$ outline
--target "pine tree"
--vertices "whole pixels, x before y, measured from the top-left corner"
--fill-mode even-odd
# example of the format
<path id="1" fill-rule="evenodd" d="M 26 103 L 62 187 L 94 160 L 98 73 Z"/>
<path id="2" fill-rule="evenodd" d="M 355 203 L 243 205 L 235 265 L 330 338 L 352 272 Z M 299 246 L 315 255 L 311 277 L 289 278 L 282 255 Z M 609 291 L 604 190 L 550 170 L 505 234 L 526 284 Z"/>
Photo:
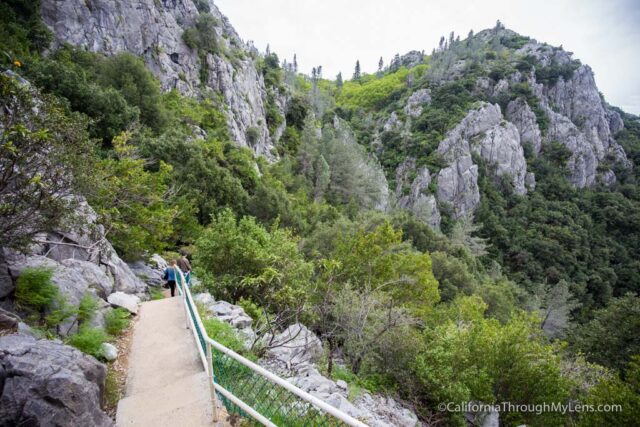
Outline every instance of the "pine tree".
<path id="1" fill-rule="evenodd" d="M 294 52 L 293 63 L 293 70 L 296 74 L 298 71 L 298 67 L 297 56 Z"/>
<path id="2" fill-rule="evenodd" d="M 357 60 L 356 63 L 354 72 L 353 76 L 353 80 L 359 80 L 361 77 L 361 69 L 359 60 Z"/>
<path id="3" fill-rule="evenodd" d="M 340 88 L 343 86 L 343 79 L 342 74 L 340 71 L 336 77 L 336 85 L 339 89 Z"/>
<path id="4" fill-rule="evenodd" d="M 383 69 L 384 63 L 383 59 L 381 56 L 378 63 L 378 72 L 381 73 Z"/>
<path id="5" fill-rule="evenodd" d="M 266 50 L 266 54 L 268 57 L 271 53 L 270 49 L 270 45 L 268 44 L 267 43 Z"/>
<path id="6" fill-rule="evenodd" d="M 439 49 L 440 51 L 444 50 L 445 44 L 445 37 L 443 36 L 441 36 L 439 43 Z"/>
<path id="7" fill-rule="evenodd" d="M 322 79 L 322 65 L 319 65 L 317 68 L 317 79 Z"/>

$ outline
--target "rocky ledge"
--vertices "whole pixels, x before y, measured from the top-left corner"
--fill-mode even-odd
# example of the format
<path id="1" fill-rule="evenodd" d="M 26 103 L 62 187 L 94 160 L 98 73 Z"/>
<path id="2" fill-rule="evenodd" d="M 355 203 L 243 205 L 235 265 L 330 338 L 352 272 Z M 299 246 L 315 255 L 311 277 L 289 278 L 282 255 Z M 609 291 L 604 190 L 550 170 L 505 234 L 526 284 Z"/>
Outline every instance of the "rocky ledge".
<path id="1" fill-rule="evenodd" d="M 105 427 L 114 425 L 113 421 L 103 412 L 100 405 L 103 397 L 106 374 L 106 367 L 95 359 L 57 341 L 39 340 L 27 335 L 16 334 L 0 337 L 0 426 L 88 426 Z"/>

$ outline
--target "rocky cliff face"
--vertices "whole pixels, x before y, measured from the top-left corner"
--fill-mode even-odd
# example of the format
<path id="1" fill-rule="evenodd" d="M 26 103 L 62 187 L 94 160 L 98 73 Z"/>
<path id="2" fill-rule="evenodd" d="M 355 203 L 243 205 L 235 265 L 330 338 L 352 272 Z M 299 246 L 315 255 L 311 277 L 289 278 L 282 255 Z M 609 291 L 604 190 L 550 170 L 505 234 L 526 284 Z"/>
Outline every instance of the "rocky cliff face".
<path id="1" fill-rule="evenodd" d="M 263 78 L 256 68 L 250 48 L 243 43 L 233 28 L 212 1 L 208 1 L 208 13 L 214 18 L 206 30 L 213 32 L 218 48 L 217 53 L 207 53 L 203 55 L 186 44 L 183 39 L 183 33 L 197 24 L 200 13 L 193 0 L 144 0 L 135 2 L 100 0 L 72 0 L 68 1 L 42 0 L 42 12 L 44 21 L 54 33 L 55 39 L 54 47 L 66 43 L 109 55 L 121 52 L 130 52 L 143 58 L 150 69 L 160 81 L 163 91 L 175 89 L 186 95 L 196 96 L 211 89 L 220 94 L 226 106 L 227 120 L 232 137 L 239 145 L 252 148 L 256 153 L 272 157 L 273 140 L 267 127 L 265 108 L 267 93 Z M 203 80 L 200 73 L 205 66 L 209 75 Z"/>
<path id="2" fill-rule="evenodd" d="M 476 109 L 471 111 L 447 136 L 439 145 L 438 151 L 449 165 L 440 171 L 437 178 L 438 188 L 438 201 L 451 211 L 455 219 L 474 212 L 480 200 L 477 181 L 478 169 L 472 159 L 472 153 L 477 154 L 484 159 L 497 176 L 505 176 L 512 182 L 514 190 L 517 194 L 524 194 L 528 191 L 525 186 L 525 179 L 527 175 L 527 168 L 519 132 L 515 125 L 504 120 L 499 106 L 483 103 Z"/>
<path id="3" fill-rule="evenodd" d="M 531 88 L 543 112 L 549 123 L 546 132 L 541 132 L 535 117 L 526 100 L 519 98 L 509 104 L 506 113 L 507 118 L 515 124 L 519 130 L 522 142 L 531 144 L 534 153 L 538 154 L 545 144 L 556 140 L 568 148 L 572 154 L 568 166 L 571 172 L 570 181 L 578 188 L 592 186 L 599 182 L 610 184 L 615 181 L 615 176 L 611 168 L 612 163 L 618 162 L 630 168 L 630 164 L 623 149 L 615 140 L 615 134 L 623 128 L 624 124 L 619 114 L 610 108 L 602 99 L 597 87 L 592 70 L 588 65 L 581 65 L 571 58 L 571 53 L 532 40 L 519 49 L 516 54 L 535 58 L 538 70 L 547 67 L 571 67 L 576 68 L 566 80 L 563 74 L 555 81 L 538 81 L 535 68 L 527 73 L 517 72 L 494 84 L 489 83 L 486 89 L 495 96 L 517 85 L 525 83 Z M 486 80 L 480 86 L 487 86 Z"/>

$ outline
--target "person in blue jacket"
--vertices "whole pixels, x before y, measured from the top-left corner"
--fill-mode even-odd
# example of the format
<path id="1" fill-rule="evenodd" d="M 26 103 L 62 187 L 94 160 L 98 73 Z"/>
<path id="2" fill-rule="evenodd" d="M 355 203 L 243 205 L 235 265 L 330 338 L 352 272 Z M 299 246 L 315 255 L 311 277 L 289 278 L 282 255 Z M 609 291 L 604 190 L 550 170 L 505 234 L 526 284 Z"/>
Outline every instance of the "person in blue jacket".
<path id="1" fill-rule="evenodd" d="M 171 291 L 171 296 L 173 297 L 175 296 L 176 282 L 177 278 L 176 265 L 177 264 L 176 260 L 171 260 L 170 265 L 166 268 L 164 272 L 163 279 L 167 281 L 166 287 L 169 287 Z"/>

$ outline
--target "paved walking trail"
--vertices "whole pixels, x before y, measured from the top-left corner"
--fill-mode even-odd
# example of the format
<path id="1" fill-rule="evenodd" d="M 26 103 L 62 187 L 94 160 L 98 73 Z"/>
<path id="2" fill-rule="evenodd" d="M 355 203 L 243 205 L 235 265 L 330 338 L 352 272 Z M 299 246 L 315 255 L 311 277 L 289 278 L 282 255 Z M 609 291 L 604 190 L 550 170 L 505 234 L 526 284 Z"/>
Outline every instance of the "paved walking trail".
<path id="1" fill-rule="evenodd" d="M 204 371 L 197 352 L 194 338 L 191 330 L 186 328 L 185 313 L 180 296 L 142 303 L 138 314 L 139 318 L 134 327 L 133 340 L 129 356 L 129 368 L 125 396 L 118 404 L 116 422 L 118 427 L 133 426 L 148 427 L 180 426 L 191 427 L 214 426 L 207 375 Z"/>

